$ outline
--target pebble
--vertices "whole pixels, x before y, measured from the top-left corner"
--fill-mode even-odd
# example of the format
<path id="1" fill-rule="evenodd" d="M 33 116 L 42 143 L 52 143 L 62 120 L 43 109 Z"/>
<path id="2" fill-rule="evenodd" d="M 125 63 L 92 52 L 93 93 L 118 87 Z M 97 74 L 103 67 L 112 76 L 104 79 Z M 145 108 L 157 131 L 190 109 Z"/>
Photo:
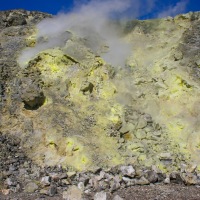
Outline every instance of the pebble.
<path id="1" fill-rule="evenodd" d="M 147 180 L 151 183 L 156 183 L 158 180 L 158 176 L 156 172 L 151 170 L 152 171 L 147 171 L 146 174 L 146 176 L 145 176 Z"/>
<path id="2" fill-rule="evenodd" d="M 183 173 L 181 176 L 185 184 L 190 185 L 194 185 L 198 183 L 199 182 L 197 178 L 197 176 L 192 173 Z"/>
<path id="3" fill-rule="evenodd" d="M 108 200 L 108 196 L 106 192 L 102 191 L 103 192 L 99 192 L 94 195 L 94 200 Z"/>
<path id="4" fill-rule="evenodd" d="M 147 125 L 147 121 L 142 117 L 141 117 L 138 122 L 137 127 L 137 129 L 142 129 L 146 127 Z"/>
<path id="5" fill-rule="evenodd" d="M 84 183 L 83 182 L 79 182 L 78 184 L 78 188 L 82 191 L 84 191 L 85 187 Z"/>
<path id="6" fill-rule="evenodd" d="M 173 171 L 170 175 L 170 181 L 171 183 L 182 184 L 183 182 L 183 180 L 181 176 L 180 177 L 180 173 L 174 172 Z"/>
<path id="7" fill-rule="evenodd" d="M 190 165 L 186 168 L 186 172 L 189 173 L 194 173 L 197 167 L 197 164 L 192 164 Z"/>
<path id="8" fill-rule="evenodd" d="M 39 193 L 42 195 L 48 195 L 49 193 L 47 189 L 41 189 Z"/>
<path id="9" fill-rule="evenodd" d="M 120 183 L 115 181 L 112 181 L 110 185 L 110 191 L 113 192 L 119 189 L 120 187 Z"/>
<path id="10" fill-rule="evenodd" d="M 171 158 L 171 153 L 161 153 L 160 155 L 160 159 L 166 160 L 170 160 Z"/>
<path id="11" fill-rule="evenodd" d="M 151 183 L 143 176 L 138 180 L 137 179 L 135 183 L 137 184 L 135 185 L 147 185 Z"/>
<path id="12" fill-rule="evenodd" d="M 5 180 L 5 184 L 9 186 L 16 186 L 17 184 L 17 183 L 14 179 L 8 178 Z"/>
<path id="13" fill-rule="evenodd" d="M 168 177 L 166 177 L 163 182 L 166 184 L 170 184 L 170 178 Z"/>
<path id="14" fill-rule="evenodd" d="M 57 192 L 57 188 L 54 184 L 53 186 L 51 186 L 48 193 L 50 197 L 53 197 Z"/>
<path id="15" fill-rule="evenodd" d="M 135 169 L 131 166 L 121 166 L 120 171 L 121 169 L 121 171 L 124 176 L 128 176 L 133 178 L 135 175 Z"/>
<path id="16" fill-rule="evenodd" d="M 49 186 L 50 184 L 51 178 L 48 176 L 44 176 L 46 177 L 42 177 L 41 180 L 41 184 L 44 186 Z"/>
<path id="17" fill-rule="evenodd" d="M 74 178 L 76 176 L 76 172 L 74 171 L 70 172 L 67 172 L 67 176 L 70 178 Z"/>
<path id="18" fill-rule="evenodd" d="M 125 200 L 122 198 L 118 195 L 117 195 L 112 199 L 115 200 Z"/>
<path id="19" fill-rule="evenodd" d="M 82 200 L 82 191 L 76 186 L 72 186 L 68 188 L 68 190 L 63 192 L 63 199 L 70 200 Z"/>
<path id="20" fill-rule="evenodd" d="M 38 185 L 36 184 L 37 183 L 31 182 L 26 185 L 24 190 L 26 191 L 24 192 L 32 193 L 34 192 L 38 189 Z"/>
<path id="21" fill-rule="evenodd" d="M 135 179 L 127 178 L 129 177 L 124 177 L 121 179 L 125 182 L 126 186 L 127 187 L 132 186 L 136 184 L 136 180 Z"/>

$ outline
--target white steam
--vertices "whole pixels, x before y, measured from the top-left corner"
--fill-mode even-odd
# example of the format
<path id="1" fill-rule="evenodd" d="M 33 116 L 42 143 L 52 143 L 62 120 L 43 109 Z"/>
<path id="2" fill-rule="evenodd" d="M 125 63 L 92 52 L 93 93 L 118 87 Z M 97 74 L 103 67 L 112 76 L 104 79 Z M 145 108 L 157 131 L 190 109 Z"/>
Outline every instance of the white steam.
<path id="1" fill-rule="evenodd" d="M 73 11 L 67 14 L 60 14 L 50 19 L 46 19 L 39 23 L 37 26 L 38 31 L 37 36 L 37 45 L 33 48 L 26 49 L 19 58 L 19 62 L 21 65 L 24 61 L 28 61 L 35 56 L 41 51 L 49 48 L 58 47 L 63 47 L 68 39 L 70 39 L 71 34 L 69 32 L 76 35 L 79 38 L 85 39 L 88 43 L 90 49 L 94 52 L 101 48 L 102 42 L 109 47 L 108 52 L 101 55 L 107 62 L 116 65 L 124 65 L 125 61 L 127 57 L 130 52 L 130 45 L 124 42 L 120 37 L 120 29 L 115 25 L 111 25 L 111 18 L 115 14 L 122 13 L 129 8 L 130 4 L 130 0 L 119 1 L 121 0 L 111 0 L 107 1 L 91 1 L 87 3 L 73 9 Z"/>
<path id="2" fill-rule="evenodd" d="M 41 51 L 51 48 L 58 47 L 63 48 L 69 38 L 70 40 L 70 36 L 69 32 L 76 35 L 77 37 L 82 38 L 86 40 L 88 44 L 90 49 L 95 53 L 99 52 L 98 50 L 102 48 L 102 43 L 108 47 L 108 51 L 100 54 L 105 60 L 107 62 L 115 66 L 123 66 L 126 60 L 130 53 L 131 49 L 130 45 L 123 41 L 121 35 L 119 24 L 113 22 L 120 16 L 124 16 L 125 13 L 130 16 L 135 17 L 144 12 L 144 11 L 149 12 L 153 8 L 155 1 L 145 0 L 139 1 L 141 0 L 122 0 L 92 0 L 86 3 L 79 3 L 70 13 L 64 14 L 62 13 L 50 19 L 46 19 L 39 23 L 37 26 L 38 31 L 37 36 L 37 45 L 33 48 L 28 48 L 24 50 L 18 60 L 21 66 L 22 66 L 34 57 Z M 143 5 L 146 5 L 142 12 L 140 11 Z"/>
<path id="3" fill-rule="evenodd" d="M 66 44 L 67 40 L 71 39 L 72 35 L 74 35 L 78 38 L 83 38 L 87 45 L 92 51 L 105 59 L 105 61 L 115 66 L 123 66 L 131 50 L 131 46 L 122 40 L 122 34 L 120 30 L 120 23 L 116 23 L 117 19 L 128 17 L 132 19 L 150 13 L 157 5 L 157 0 L 89 0 L 83 1 L 78 0 L 75 7 L 71 12 L 66 14 L 62 13 L 52 18 L 41 21 L 37 26 L 38 31 L 36 40 L 37 40 L 36 46 L 32 48 L 28 48 L 24 50 L 18 60 L 20 65 L 23 66 L 30 60 L 34 58 L 38 53 L 46 49 L 57 47 L 64 48 Z M 176 14 L 179 11 L 183 11 L 186 5 L 186 1 L 181 1 L 174 7 L 170 7 L 168 10 L 160 12 L 159 17 Z M 101 51 L 103 44 L 107 49 L 109 51 Z"/>

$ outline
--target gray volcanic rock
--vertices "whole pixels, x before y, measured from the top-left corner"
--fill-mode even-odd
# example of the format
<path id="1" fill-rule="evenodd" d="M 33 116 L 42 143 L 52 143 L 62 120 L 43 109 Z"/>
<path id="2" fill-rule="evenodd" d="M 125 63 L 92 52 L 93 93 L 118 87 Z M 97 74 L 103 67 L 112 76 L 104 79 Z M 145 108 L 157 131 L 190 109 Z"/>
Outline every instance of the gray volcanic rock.
<path id="1" fill-rule="evenodd" d="M 53 16 L 51 15 L 46 13 L 38 12 L 40 11 L 35 11 L 17 10 L 9 10 L 7 11 L 1 11 L 0 14 L 0 29 L 2 29 L 8 27 L 14 26 L 27 25 L 34 25 L 41 21 L 42 19 Z"/>
<path id="2" fill-rule="evenodd" d="M 37 51 L 38 45 L 51 38 L 38 38 L 37 33 L 38 23 L 45 18 L 51 18 L 51 15 L 38 12 L 32 12 L 21 10 L 0 12 L 0 38 L 1 42 L 0 61 L 0 85 L 1 133 L 2 141 L 1 156 L 4 162 L 0 163 L 1 169 L 14 175 L 20 171 L 24 174 L 37 163 L 36 168 L 30 176 L 40 178 L 37 172 L 38 167 L 59 165 L 73 172 L 73 176 L 67 176 L 61 180 L 54 177 L 47 185 L 51 187 L 51 182 L 58 179 L 61 185 L 68 185 L 77 178 L 76 171 L 100 169 L 108 169 L 118 165 L 125 166 L 122 170 L 123 180 L 114 181 L 114 175 L 101 176 L 97 178 L 87 176 L 83 181 L 85 188 L 89 179 L 98 188 L 107 188 L 114 190 L 122 185 L 147 184 L 165 179 L 165 173 L 179 170 L 182 164 L 195 163 L 195 169 L 191 172 L 199 172 L 200 162 L 198 154 L 200 146 L 199 111 L 199 54 L 200 26 L 199 13 L 191 13 L 171 18 L 141 21 L 137 20 L 126 22 L 120 28 L 124 30 L 122 39 L 131 44 L 131 55 L 127 58 L 126 65 L 122 67 L 115 67 L 109 64 L 99 55 L 90 48 L 88 38 L 82 38 L 68 30 L 59 36 L 63 39 L 63 44 Z M 29 49 L 38 52 L 28 60 L 24 60 L 25 65 L 19 65 L 18 61 Z M 197 177 L 193 174 L 187 174 L 182 177 L 186 184 L 194 184 L 198 183 Z M 154 164 L 161 172 L 148 171 L 145 176 L 145 169 L 139 175 L 135 170 L 135 166 L 149 169 Z M 4 144 L 4 136 L 8 142 L 13 138 L 18 138 L 18 144 Z M 49 188 L 44 190 L 54 195 L 56 188 Z M 22 161 L 14 160 L 15 153 L 23 157 Z M 170 176 L 167 180 L 178 181 L 178 176 Z M 10 184 L 10 180 L 2 175 L 2 179 Z M 14 159 L 6 161 L 5 156 L 9 155 Z M 51 177 L 45 171 L 41 177 Z M 104 179 L 112 182 L 111 189 Z M 102 41 L 102 49 L 108 47 Z M 26 167 L 24 171 L 18 168 Z"/>

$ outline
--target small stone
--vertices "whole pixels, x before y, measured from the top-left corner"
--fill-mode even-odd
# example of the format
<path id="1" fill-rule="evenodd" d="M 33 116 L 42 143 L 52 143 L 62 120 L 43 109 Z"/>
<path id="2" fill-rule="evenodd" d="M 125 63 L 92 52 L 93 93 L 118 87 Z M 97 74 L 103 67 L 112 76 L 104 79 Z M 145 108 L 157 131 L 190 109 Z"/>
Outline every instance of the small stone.
<path id="1" fill-rule="evenodd" d="M 157 173 L 158 177 L 158 182 L 163 182 L 165 180 L 166 176 L 165 174 L 161 173 Z"/>
<path id="2" fill-rule="evenodd" d="M 49 186 L 51 181 L 51 178 L 48 176 L 44 176 L 46 177 L 42 177 L 41 182 L 42 185 L 45 186 Z"/>
<path id="3" fill-rule="evenodd" d="M 101 181 L 99 181 L 98 184 L 98 188 L 95 190 L 100 191 L 105 191 L 106 189 L 106 191 L 110 188 L 112 183 L 108 182 L 110 181 L 103 180 Z"/>
<path id="4" fill-rule="evenodd" d="M 126 186 L 127 187 L 132 186 L 136 184 L 136 180 L 135 179 L 131 179 L 127 177 L 122 177 L 122 180 L 125 182 Z"/>
<path id="5" fill-rule="evenodd" d="M 168 177 L 166 177 L 163 182 L 166 184 L 170 184 L 170 178 Z"/>
<path id="6" fill-rule="evenodd" d="M 70 178 L 74 178 L 76 176 L 76 172 L 74 171 L 70 172 L 67 172 L 67 176 Z"/>
<path id="7" fill-rule="evenodd" d="M 144 175 L 144 171 L 140 169 L 136 169 L 136 175 L 134 175 L 138 178 L 140 178 Z"/>
<path id="8" fill-rule="evenodd" d="M 162 172 L 157 166 L 153 165 L 152 166 L 152 170 L 158 174 L 158 173 L 162 173 Z"/>
<path id="9" fill-rule="evenodd" d="M 114 195 L 116 196 L 112 199 L 115 200 L 123 200 L 123 198 L 122 198 L 118 195 Z"/>
<path id="10" fill-rule="evenodd" d="M 115 181 L 112 181 L 110 185 L 110 191 L 113 192 L 119 189 L 120 187 L 120 183 Z"/>
<path id="11" fill-rule="evenodd" d="M 91 192 L 91 189 L 88 189 L 83 192 L 88 195 L 91 194 L 92 190 Z"/>
<path id="12" fill-rule="evenodd" d="M 135 133 L 136 137 L 136 138 L 141 139 L 145 139 L 146 137 L 147 136 L 145 131 L 140 129 Z"/>
<path id="13" fill-rule="evenodd" d="M 177 61 L 183 59 L 183 55 L 181 51 L 176 51 L 174 54 L 174 60 Z"/>
<path id="14" fill-rule="evenodd" d="M 70 185 L 71 183 L 72 182 L 66 179 L 62 179 L 61 181 L 61 185 Z"/>
<path id="15" fill-rule="evenodd" d="M 8 189 L 2 189 L 1 191 L 3 195 L 8 195 L 10 192 L 10 190 Z"/>
<path id="16" fill-rule="evenodd" d="M 158 176 L 156 172 L 154 171 L 147 171 L 146 175 L 145 173 L 145 178 L 151 183 L 156 183 L 158 179 Z"/>
<path id="17" fill-rule="evenodd" d="M 99 176 L 97 176 L 97 180 L 99 181 L 105 178 L 105 174 L 107 174 L 103 171 L 101 171 Z"/>
<path id="18" fill-rule="evenodd" d="M 114 176 L 108 173 L 105 174 L 105 179 L 108 181 L 112 180 L 114 177 Z"/>
<path id="19" fill-rule="evenodd" d="M 69 176 L 65 173 L 63 173 L 59 175 L 59 178 L 62 179 L 67 179 L 68 177 Z"/>
<path id="20" fill-rule="evenodd" d="M 185 173 L 186 171 L 187 165 L 183 163 L 181 163 L 181 173 Z"/>
<path id="21" fill-rule="evenodd" d="M 163 134 L 162 133 L 159 129 L 158 131 L 154 131 L 153 134 L 154 136 L 159 137 Z"/>
<path id="22" fill-rule="evenodd" d="M 160 155 L 160 159 L 167 160 L 169 159 L 170 161 L 171 157 L 171 153 L 161 153 Z"/>
<path id="23" fill-rule="evenodd" d="M 147 125 L 147 121 L 142 117 L 141 117 L 138 122 L 137 127 L 137 129 L 142 129 L 146 127 Z"/>
<path id="24" fill-rule="evenodd" d="M 121 171 L 124 176 L 128 176 L 133 178 L 135 175 L 135 169 L 131 166 L 121 166 L 120 171 L 121 169 Z"/>
<path id="25" fill-rule="evenodd" d="M 108 200 L 108 196 L 107 193 L 102 191 L 103 192 L 99 192 L 95 194 L 94 199 L 95 200 Z"/>
<path id="26" fill-rule="evenodd" d="M 146 114 L 145 113 L 144 118 L 148 123 L 152 123 L 153 122 L 152 118 L 150 114 Z"/>
<path id="27" fill-rule="evenodd" d="M 178 184 L 183 183 L 183 181 L 179 173 L 177 172 L 172 172 L 170 175 L 170 181 L 171 183 L 175 183 Z"/>
<path id="28" fill-rule="evenodd" d="M 130 130 L 129 126 L 127 125 L 129 124 L 123 124 L 119 131 L 120 131 L 120 133 L 124 134 L 129 132 Z"/>
<path id="29" fill-rule="evenodd" d="M 120 144 L 125 142 L 125 139 L 124 138 L 120 138 L 118 141 Z"/>
<path id="30" fill-rule="evenodd" d="M 166 165 L 170 165 L 172 161 L 172 157 L 171 153 L 161 153 L 160 155 L 160 159 L 159 157 L 160 161 L 161 161 Z"/>
<path id="31" fill-rule="evenodd" d="M 72 186 L 68 188 L 68 190 L 63 192 L 63 199 L 70 200 L 82 200 L 82 192 L 79 188 L 75 186 Z"/>
<path id="32" fill-rule="evenodd" d="M 19 169 L 19 175 L 21 176 L 25 176 L 23 175 L 27 174 L 27 170 L 23 168 L 21 169 Z"/>
<path id="33" fill-rule="evenodd" d="M 200 59 L 195 62 L 197 66 L 199 66 L 200 68 Z"/>
<path id="34" fill-rule="evenodd" d="M 25 192 L 29 193 L 33 193 L 34 192 L 38 189 L 38 185 L 36 183 L 32 182 L 31 182 L 26 185 L 24 191 L 25 189 Z"/>
<path id="35" fill-rule="evenodd" d="M 10 178 L 8 178 L 5 180 L 5 184 L 9 186 L 16 186 L 17 184 L 17 183 L 14 179 Z"/>
<path id="36" fill-rule="evenodd" d="M 98 189 L 99 185 L 99 183 L 97 177 L 92 177 L 89 181 L 89 183 L 91 186 L 92 187 L 96 190 Z"/>
<path id="37" fill-rule="evenodd" d="M 57 187 L 54 185 L 50 187 L 49 192 L 48 191 L 49 196 L 53 197 L 57 192 Z"/>
<path id="38" fill-rule="evenodd" d="M 40 192 L 40 194 L 44 195 L 48 195 L 48 190 L 46 189 L 41 189 Z"/>
<path id="39" fill-rule="evenodd" d="M 15 166 L 11 165 L 9 167 L 9 171 L 11 171 L 12 172 L 17 170 L 17 168 Z"/>
<path id="40" fill-rule="evenodd" d="M 94 167 L 92 171 L 93 174 L 99 174 L 102 170 L 102 168 L 100 167 Z"/>
<path id="41" fill-rule="evenodd" d="M 78 188 L 82 191 L 84 191 L 85 187 L 84 183 L 83 182 L 79 182 L 77 186 L 78 186 Z"/>
<path id="42" fill-rule="evenodd" d="M 138 180 L 137 179 L 135 183 L 137 184 L 135 185 L 147 185 L 151 183 L 143 176 Z"/>
<path id="43" fill-rule="evenodd" d="M 120 175 L 116 175 L 113 179 L 114 181 L 120 183 L 122 179 L 118 176 Z"/>
<path id="44" fill-rule="evenodd" d="M 50 173 L 49 175 L 52 180 L 54 181 L 58 181 L 60 178 L 59 174 L 55 173 Z"/>
<path id="45" fill-rule="evenodd" d="M 196 164 L 192 164 L 190 165 L 186 168 L 186 172 L 189 173 L 194 173 L 197 167 L 197 165 Z"/>
<path id="46" fill-rule="evenodd" d="M 122 177 L 122 179 L 124 182 L 128 182 L 132 180 L 133 180 L 133 179 L 126 177 Z"/>
<path id="47" fill-rule="evenodd" d="M 181 177 L 183 180 L 185 184 L 190 185 L 194 185 L 198 183 L 198 181 L 197 176 L 191 173 L 183 173 L 182 172 Z"/>

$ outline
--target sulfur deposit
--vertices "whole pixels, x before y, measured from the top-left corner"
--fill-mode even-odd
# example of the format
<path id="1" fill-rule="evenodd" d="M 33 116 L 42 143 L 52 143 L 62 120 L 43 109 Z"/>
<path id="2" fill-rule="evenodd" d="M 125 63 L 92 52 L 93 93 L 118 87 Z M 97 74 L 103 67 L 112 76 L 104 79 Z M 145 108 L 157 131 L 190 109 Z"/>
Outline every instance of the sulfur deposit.
<path id="1" fill-rule="evenodd" d="M 1 32 L 0 36 L 1 42 L 0 93 L 1 105 L 1 137 L 18 138 L 20 146 L 25 152 L 25 156 L 38 166 L 60 166 L 72 171 L 94 170 L 98 168 L 107 169 L 119 165 L 132 165 L 146 168 L 154 166 L 164 173 L 178 171 L 184 166 L 195 166 L 195 170 L 200 170 L 200 132 L 199 119 L 200 107 L 199 103 L 200 95 L 200 53 L 199 49 L 200 43 L 200 16 L 199 12 L 179 15 L 174 18 L 168 18 L 142 21 L 134 20 L 117 24 L 120 30 L 120 40 L 127 44 L 130 51 L 125 60 L 124 64 L 118 65 L 108 61 L 104 55 L 109 51 L 109 45 L 97 35 L 91 39 L 79 35 L 72 31 L 68 30 L 61 34 L 62 42 L 51 45 L 43 45 L 39 51 L 37 46 L 45 43 L 49 38 L 37 37 L 38 31 L 36 24 L 42 19 L 52 17 L 47 14 L 19 10 L 10 12 L 1 12 L 0 22 Z M 31 50 L 34 56 L 22 56 Z M 98 43 L 98 49 L 94 49 L 92 43 Z M 123 54 L 119 47 L 117 55 Z M 118 58 L 113 56 L 113 60 Z"/>

